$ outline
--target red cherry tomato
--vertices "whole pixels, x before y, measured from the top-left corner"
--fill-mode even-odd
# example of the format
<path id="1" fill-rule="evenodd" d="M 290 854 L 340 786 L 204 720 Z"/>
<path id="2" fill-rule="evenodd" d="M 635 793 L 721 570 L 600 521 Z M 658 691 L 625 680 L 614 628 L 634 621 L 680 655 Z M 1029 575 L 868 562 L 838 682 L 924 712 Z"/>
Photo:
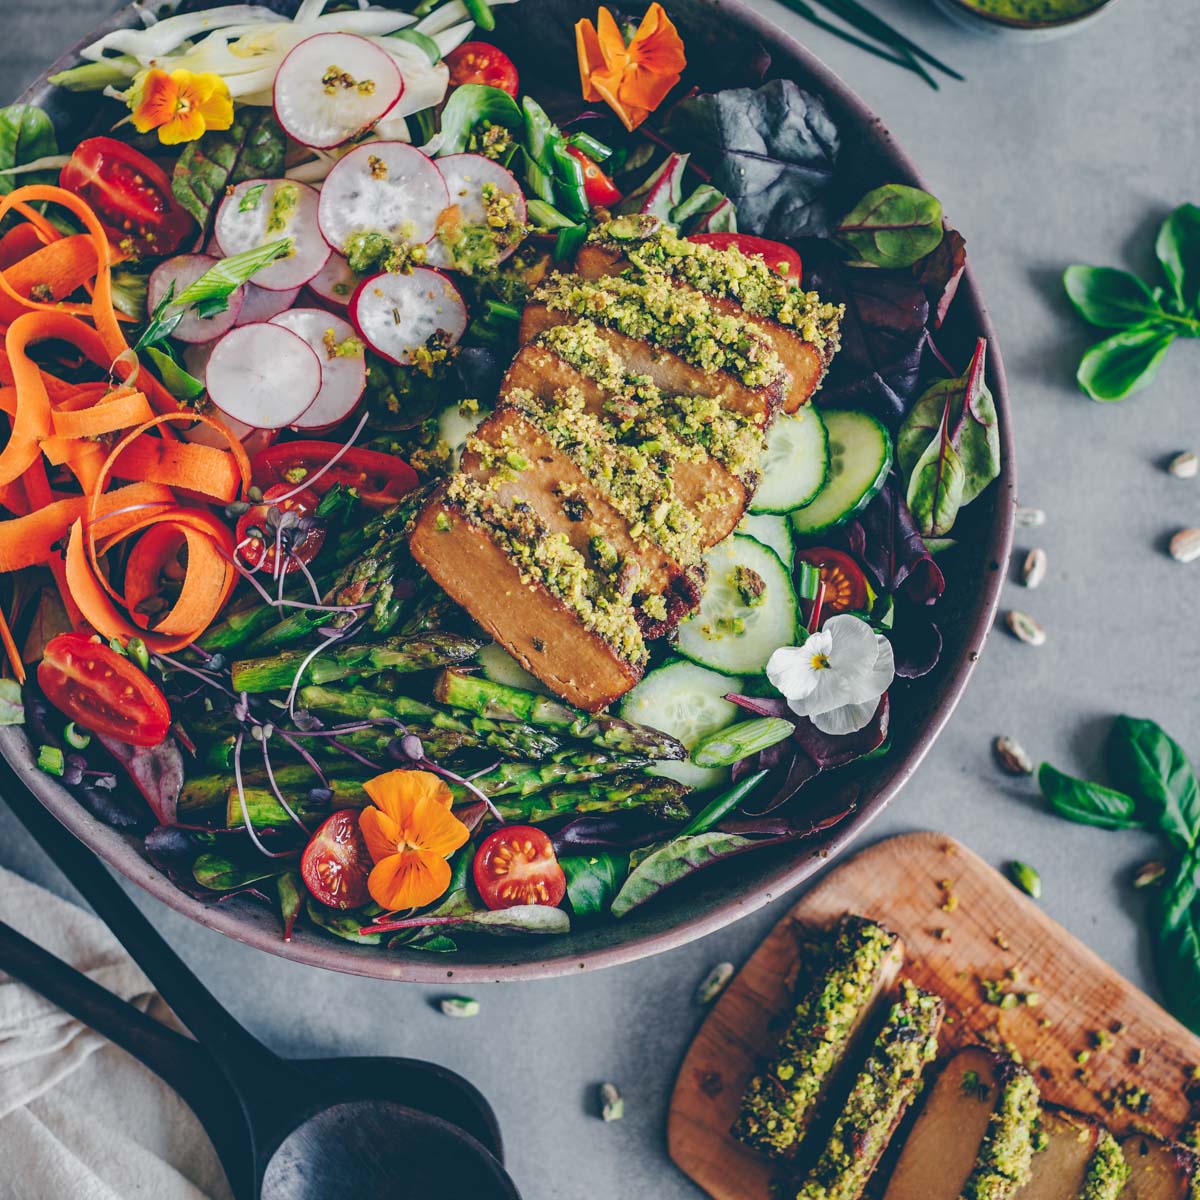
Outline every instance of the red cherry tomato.
<path id="1" fill-rule="evenodd" d="M 351 448 L 342 455 L 335 464 L 307 485 L 319 495 L 323 495 L 337 483 L 356 490 L 364 504 L 370 508 L 388 508 L 419 485 L 416 472 L 401 459 L 393 455 L 364 449 Z M 278 442 L 254 457 L 252 467 L 254 483 L 265 490 L 275 483 L 300 484 L 316 475 L 343 447 L 340 443 L 323 441 Z"/>
<path id="2" fill-rule="evenodd" d="M 592 207 L 609 207 L 622 199 L 622 194 L 609 177 L 593 159 L 576 146 L 567 144 L 564 149 L 581 164 L 583 172 L 585 196 Z"/>
<path id="3" fill-rule="evenodd" d="M 62 633 L 52 638 L 47 645 L 37 673 L 39 685 L 49 701 L 75 722 L 92 731 L 134 746 L 151 747 L 159 744 L 166 738 L 171 718 L 168 704 L 161 690 L 138 666 L 102 643 L 82 633 Z"/>
<path id="4" fill-rule="evenodd" d="M 359 827 L 357 810 L 345 809 L 332 813 L 313 834 L 301 857 L 300 868 L 304 883 L 315 899 L 327 907 L 344 910 L 359 907 L 369 901 L 368 879 L 372 864 L 366 844 Z"/>
<path id="5" fill-rule="evenodd" d="M 486 906 L 490 909 L 501 909 L 522 905 L 535 904 L 557 907 L 566 893 L 566 880 L 548 836 L 540 829 L 530 826 L 511 825 L 500 828 L 487 837 L 476 852 L 473 864 L 474 881 Z"/>
<path id="6" fill-rule="evenodd" d="M 171 183 L 164 171 L 144 155 L 117 139 L 102 136 L 86 139 L 77 146 L 60 174 L 60 186 L 87 201 L 115 245 L 127 243 L 132 252 L 141 255 L 167 255 L 176 251 L 187 236 L 196 230 L 193 220 L 174 198 Z"/>
<path id="7" fill-rule="evenodd" d="M 722 249 L 737 249 L 747 256 L 760 257 L 774 270 L 799 284 L 802 277 L 802 260 L 794 249 L 782 243 L 747 234 L 733 233 L 692 234 L 688 240 Z"/>
<path id="8" fill-rule="evenodd" d="M 825 594 L 822 612 L 828 616 L 851 611 L 860 612 L 866 611 L 870 603 L 870 592 L 865 574 L 851 556 L 839 550 L 827 547 L 816 547 L 797 551 L 796 560 L 806 562 L 817 568 L 825 585 Z"/>
<path id="9" fill-rule="evenodd" d="M 265 568 L 272 576 L 276 576 L 276 544 L 284 550 L 284 573 L 293 573 L 313 561 L 323 544 L 326 530 L 320 525 L 301 531 L 285 522 L 281 524 L 271 511 L 277 508 L 279 515 L 293 511 L 299 517 L 312 516 L 321 500 L 315 491 L 306 488 L 296 492 L 295 485 L 277 484 L 265 489 L 263 503 L 251 507 L 238 519 L 235 535 L 239 558 L 252 569 Z"/>
<path id="10" fill-rule="evenodd" d="M 449 82 L 453 86 L 464 84 L 478 84 L 500 89 L 515 97 L 518 91 L 519 78 L 517 70 L 511 59 L 497 47 L 480 41 L 472 41 L 461 44 L 446 56 L 445 62 L 450 72 Z"/>

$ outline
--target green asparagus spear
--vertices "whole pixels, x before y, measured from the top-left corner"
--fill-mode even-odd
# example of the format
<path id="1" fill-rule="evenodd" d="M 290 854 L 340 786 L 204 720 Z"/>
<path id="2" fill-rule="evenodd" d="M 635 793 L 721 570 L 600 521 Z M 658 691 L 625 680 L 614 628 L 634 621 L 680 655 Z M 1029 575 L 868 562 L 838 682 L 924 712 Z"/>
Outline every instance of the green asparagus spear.
<path id="1" fill-rule="evenodd" d="M 185 781 L 178 804 L 180 815 L 201 812 L 223 806 L 230 791 L 237 794 L 232 771 L 225 770 L 218 773 L 191 776 Z M 277 786 L 289 801 L 302 797 L 312 788 L 326 786 L 310 766 L 302 762 L 287 762 L 272 767 Z M 360 805 L 366 803 L 360 780 L 372 773 L 365 768 L 353 763 L 335 779 L 330 779 L 328 785 L 342 802 L 354 804 L 353 800 L 344 800 L 344 795 L 361 795 Z M 262 765 L 251 760 L 244 751 L 242 779 L 246 788 L 259 787 L 270 790 L 270 785 Z"/>
<path id="2" fill-rule="evenodd" d="M 385 696 L 359 688 L 339 690 L 309 685 L 299 692 L 299 703 L 303 708 L 336 715 L 346 719 L 375 720 L 394 719 L 409 723 L 427 724 L 437 729 L 470 737 L 476 745 L 496 751 L 510 757 L 539 759 L 550 756 L 561 748 L 561 740 L 531 725 L 515 722 L 502 722 L 464 712 L 460 715 L 402 696 Z M 439 757 L 427 743 L 425 753 L 434 758 Z M 418 728 L 412 728 L 419 736 L 423 736 Z"/>
<path id="3" fill-rule="evenodd" d="M 483 643 L 477 640 L 449 633 L 432 633 L 412 638 L 395 638 L 376 643 L 350 643 L 335 645 L 317 655 L 304 669 L 302 682 L 321 684 L 356 675 L 369 674 L 384 670 L 421 671 L 464 661 L 473 656 Z M 239 660 L 232 665 L 233 690 L 255 694 L 269 691 L 290 689 L 309 654 L 310 650 L 291 650 L 269 658 Z"/>
<path id="4" fill-rule="evenodd" d="M 572 708 L 553 698 L 491 681 L 482 677 L 447 669 L 439 677 L 434 689 L 435 698 L 442 703 L 500 721 L 519 721 L 554 730 L 617 752 L 658 760 L 677 760 L 687 758 L 687 751 L 675 738 L 649 727 L 633 724 L 606 714 L 591 714 Z"/>
<path id="5" fill-rule="evenodd" d="M 490 798 L 508 796 L 528 796 L 554 786 L 576 784 L 641 770 L 652 762 L 643 756 L 623 755 L 613 756 L 600 751 L 580 751 L 562 751 L 549 760 L 538 763 L 509 762 L 500 764 L 486 773 L 473 778 L 472 785 Z M 466 801 L 472 798 L 471 790 L 459 784 L 451 783 L 451 789 L 457 801 Z"/>

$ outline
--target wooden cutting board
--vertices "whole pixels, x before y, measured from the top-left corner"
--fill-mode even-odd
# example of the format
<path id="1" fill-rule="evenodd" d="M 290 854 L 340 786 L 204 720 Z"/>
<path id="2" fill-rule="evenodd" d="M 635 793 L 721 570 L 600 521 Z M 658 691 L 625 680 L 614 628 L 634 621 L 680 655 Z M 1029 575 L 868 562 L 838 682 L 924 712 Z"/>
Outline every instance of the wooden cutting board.
<path id="1" fill-rule="evenodd" d="M 668 1128 L 669 1151 L 675 1163 L 715 1200 L 769 1200 L 773 1164 L 738 1144 L 729 1133 L 747 1082 L 760 1062 L 773 1048 L 791 1013 L 791 982 L 797 966 L 799 929 L 827 928 L 848 911 L 872 918 L 900 934 L 907 949 L 905 972 L 922 987 L 941 993 L 948 1005 L 940 1043 L 943 1053 L 973 1043 L 1011 1044 L 1034 1071 L 1046 1099 L 1102 1118 L 1118 1134 L 1135 1124 L 1168 1137 L 1176 1135 L 1190 1111 L 1185 1089 L 1200 1058 L 1200 1040 L 1057 924 L 982 859 L 946 835 L 925 833 L 896 837 L 865 850 L 824 877 L 769 934 L 714 1005 L 685 1057 L 671 1101 Z M 1133 1085 L 1147 1089 L 1153 1104 L 1144 1116 L 1106 1106 L 1114 1091 Z M 1037 1003 L 1005 1008 L 985 1002 L 980 980 L 998 980 L 1003 990 L 1037 994 Z M 1097 1050 L 1093 1041 L 1098 1030 L 1115 1031 L 1110 1048 Z M 1141 1065 L 1133 1065 L 1137 1048 L 1145 1052 Z M 1082 1068 L 1075 1055 L 1087 1051 Z"/>

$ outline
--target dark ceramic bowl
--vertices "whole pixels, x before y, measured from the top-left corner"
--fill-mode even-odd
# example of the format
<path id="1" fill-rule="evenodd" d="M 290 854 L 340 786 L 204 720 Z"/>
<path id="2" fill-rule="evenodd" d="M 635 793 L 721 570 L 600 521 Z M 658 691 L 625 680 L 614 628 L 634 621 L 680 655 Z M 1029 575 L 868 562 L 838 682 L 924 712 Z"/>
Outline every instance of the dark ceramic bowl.
<path id="1" fill-rule="evenodd" d="M 989 339 L 988 380 L 998 408 L 1004 457 L 1002 476 L 961 516 L 956 532 L 961 544 L 943 560 L 948 588 L 936 611 L 945 641 L 941 663 L 931 674 L 898 690 L 892 712 L 892 751 L 885 757 L 861 767 L 848 779 L 829 777 L 837 789 L 853 789 L 854 814 L 819 839 L 763 850 L 710 869 L 623 920 L 586 926 L 566 937 L 477 941 L 454 955 L 437 956 L 354 945 L 310 929 L 298 929 L 292 941 L 283 942 L 275 915 L 264 906 L 235 898 L 216 904 L 201 903 L 179 889 L 144 858 L 137 843 L 92 818 L 67 791 L 32 766 L 28 745 L 20 729 L 0 729 L 0 753 L 52 813 L 112 867 L 167 904 L 204 925 L 270 953 L 328 969 L 380 978 L 428 982 L 524 979 L 561 975 L 631 961 L 676 947 L 725 926 L 800 884 L 843 850 L 895 797 L 932 745 L 963 692 L 992 624 L 1011 548 L 1015 477 L 1009 405 L 995 333 L 969 269 L 937 342 L 949 359 L 965 363 L 977 336 Z M 842 165 L 851 198 L 887 180 L 925 187 L 924 180 L 877 117 L 835 76 L 803 48 L 737 0 L 668 0 L 668 9 L 681 28 L 697 77 L 711 87 L 725 86 L 741 64 L 770 55 L 769 75 L 790 78 L 824 97 L 843 133 Z M 551 63 L 561 64 L 565 78 L 573 71 L 574 49 L 569 23 L 571 0 L 528 0 L 500 12 L 500 35 L 532 77 Z M 42 82 L 30 88 L 23 99 L 47 107 L 66 140 L 89 121 L 94 98 L 63 93 Z M 109 19 L 95 34 L 136 22 L 127 9 Z M 578 16 L 595 10 L 594 0 L 578 3 Z M 72 51 L 53 69 L 63 69 L 77 61 Z M 546 21 L 550 8 L 565 19 Z"/>

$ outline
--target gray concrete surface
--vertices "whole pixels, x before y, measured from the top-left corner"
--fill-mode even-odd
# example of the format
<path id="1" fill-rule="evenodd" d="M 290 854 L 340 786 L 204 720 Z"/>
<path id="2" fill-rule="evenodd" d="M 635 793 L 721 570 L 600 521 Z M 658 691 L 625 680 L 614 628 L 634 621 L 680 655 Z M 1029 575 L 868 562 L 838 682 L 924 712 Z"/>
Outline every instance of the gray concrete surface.
<path id="1" fill-rule="evenodd" d="M 1200 524 L 1200 481 L 1176 482 L 1161 466 L 1179 448 L 1200 447 L 1196 379 L 1200 345 L 1175 345 L 1153 390 L 1117 406 L 1097 407 L 1074 390 L 1073 369 L 1087 336 L 1066 311 L 1058 279 L 1072 260 L 1150 268 L 1154 229 L 1164 213 L 1183 200 L 1200 201 L 1200 129 L 1192 105 L 1200 16 L 1195 0 L 1122 0 L 1095 28 L 1059 42 L 1025 47 L 976 38 L 948 25 L 924 0 L 875 0 L 875 7 L 969 76 L 935 94 L 916 79 L 829 37 L 770 0 L 751 0 L 814 49 L 873 106 L 916 160 L 963 234 L 1001 335 L 1015 410 L 1022 500 L 1049 513 L 1043 530 L 1019 532 L 1018 548 L 1040 543 L 1050 555 L 1049 577 L 1034 594 L 1010 584 L 1004 601 L 1035 613 L 1049 631 L 1045 646 L 1031 650 L 998 630 L 951 724 L 905 792 L 871 830 L 872 839 L 923 827 L 950 831 L 997 865 L 1018 856 L 1041 870 L 1046 910 L 1133 980 L 1152 988 L 1148 951 L 1127 877 L 1149 853 L 1150 839 L 1073 827 L 1040 812 L 1032 787 L 1003 777 L 990 762 L 989 740 L 1004 732 L 1068 769 L 1092 764 L 1109 714 L 1126 711 L 1157 718 L 1200 759 L 1200 647 L 1195 618 L 1200 566 L 1181 567 L 1164 554 L 1165 537 L 1180 526 Z M 155 919 L 220 998 L 268 1043 L 285 1053 L 397 1053 L 435 1058 L 473 1078 L 500 1111 L 512 1169 L 528 1200 L 634 1197 L 680 1200 L 700 1193 L 672 1167 L 663 1148 L 666 1102 L 675 1069 L 700 1013 L 690 1004 L 693 985 L 714 961 L 743 959 L 790 901 L 784 900 L 731 928 L 657 959 L 578 978 L 471 989 L 483 1005 L 477 1020 L 450 1023 L 430 1005 L 443 989 L 397 986 L 323 974 L 244 949 L 147 901 Z M 1 90 L 10 95 L 111 6 L 86 0 L 2 1 L 7 33 L 0 51 Z M 0 862 L 70 892 L 12 821 L 0 810 Z M 627 1096 L 625 1121 L 607 1126 L 594 1116 L 594 1086 L 611 1078 Z"/>

